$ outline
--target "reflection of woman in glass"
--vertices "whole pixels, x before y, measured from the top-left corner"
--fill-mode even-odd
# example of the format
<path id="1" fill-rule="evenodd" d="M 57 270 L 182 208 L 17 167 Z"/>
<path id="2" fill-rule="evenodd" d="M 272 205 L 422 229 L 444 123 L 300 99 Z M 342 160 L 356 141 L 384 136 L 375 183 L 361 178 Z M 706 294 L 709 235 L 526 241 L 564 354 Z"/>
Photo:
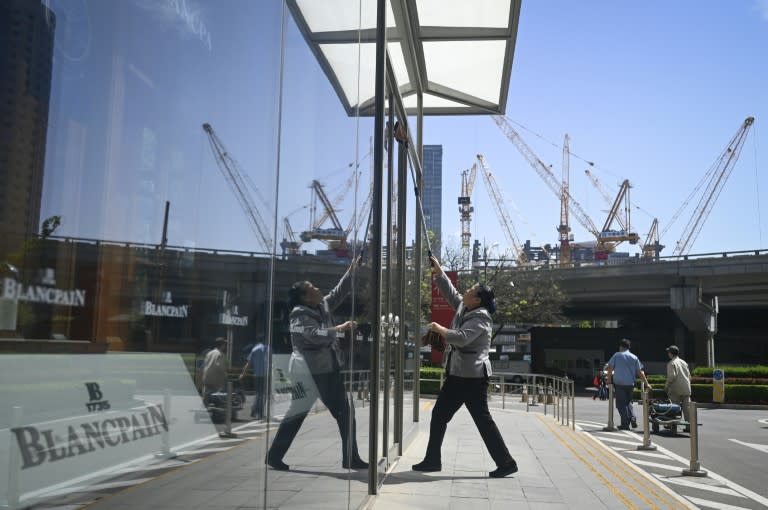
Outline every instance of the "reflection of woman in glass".
<path id="1" fill-rule="evenodd" d="M 488 380 L 491 373 L 489 357 L 491 342 L 492 321 L 491 314 L 495 312 L 496 306 L 493 291 L 488 286 L 477 283 L 461 295 L 453 286 L 435 257 L 431 257 L 431 263 L 437 275 L 436 284 L 441 293 L 456 312 L 450 329 L 434 322 L 428 325 L 429 330 L 437 333 L 445 338 L 447 344 L 446 381 L 440 390 L 431 418 L 429 439 L 425 459 L 411 468 L 416 471 L 432 472 L 441 470 L 441 445 L 449 422 L 462 405 L 466 406 L 490 454 L 497 465 L 497 469 L 489 473 L 490 477 L 504 477 L 517 471 L 517 464 L 511 456 L 489 411 L 487 399 Z"/>
<path id="2" fill-rule="evenodd" d="M 317 398 L 320 398 L 337 422 L 342 441 L 342 466 L 347 469 L 364 469 L 369 466 L 359 456 L 356 438 L 356 428 L 353 405 L 346 390 L 340 368 L 343 364 L 338 335 L 353 329 L 356 325 L 352 320 L 334 326 L 332 313 L 343 301 L 350 291 L 352 274 L 359 258 L 344 275 L 333 290 L 326 296 L 309 281 L 298 281 L 289 289 L 290 329 L 293 350 L 289 364 L 289 373 L 293 387 L 293 399 L 285 416 L 277 431 L 267 457 L 267 464 L 278 470 L 288 470 L 289 466 L 282 461 L 284 456 Z"/>

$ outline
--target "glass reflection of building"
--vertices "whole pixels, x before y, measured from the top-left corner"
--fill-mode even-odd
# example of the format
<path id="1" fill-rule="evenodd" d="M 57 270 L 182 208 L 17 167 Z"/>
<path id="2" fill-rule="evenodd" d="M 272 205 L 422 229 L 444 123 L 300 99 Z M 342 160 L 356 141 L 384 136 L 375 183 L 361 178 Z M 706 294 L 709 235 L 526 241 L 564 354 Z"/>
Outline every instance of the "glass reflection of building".
<path id="1" fill-rule="evenodd" d="M 435 243 L 434 253 L 438 255 L 441 253 L 440 247 L 442 244 L 442 172 L 443 150 L 442 145 L 427 145 L 423 146 L 424 188 L 423 198 L 424 202 L 424 211 L 427 229 L 434 233 Z"/>
<path id="2" fill-rule="evenodd" d="M 39 2 L 23 0 L 8 0 L 0 3 L 0 113 L 0 227 L 0 260 L 11 250 L 17 248 L 19 240 L 37 233 L 39 228 L 52 71 L 53 47 L 56 18 L 50 10 Z"/>

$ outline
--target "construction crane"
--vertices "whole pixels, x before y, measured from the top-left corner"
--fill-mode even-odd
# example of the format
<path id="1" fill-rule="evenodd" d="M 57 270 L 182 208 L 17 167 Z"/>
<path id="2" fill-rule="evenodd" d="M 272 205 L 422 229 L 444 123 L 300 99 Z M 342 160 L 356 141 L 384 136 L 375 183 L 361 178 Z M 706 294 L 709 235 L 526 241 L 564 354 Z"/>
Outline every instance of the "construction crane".
<path id="1" fill-rule="evenodd" d="M 477 172 L 477 164 L 475 163 L 471 168 L 463 171 L 461 185 L 461 194 L 458 198 L 459 209 L 462 229 L 461 237 L 462 255 L 462 262 L 464 268 L 469 267 L 470 263 L 471 221 L 471 215 L 474 209 L 471 203 L 471 196 L 476 178 Z"/>
<path id="2" fill-rule="evenodd" d="M 311 187 L 314 192 L 311 210 L 311 215 L 314 219 L 318 199 L 323 207 L 324 213 L 313 222 L 309 230 L 302 232 L 300 235 L 301 241 L 308 242 L 314 239 L 324 241 L 331 248 L 337 248 L 345 244 L 347 235 L 337 216 L 332 204 L 326 194 L 321 183 L 313 179 Z M 332 228 L 322 228 L 323 223 L 329 218 L 332 223 Z"/>
<path id="3" fill-rule="evenodd" d="M 498 185 L 490 169 L 487 165 L 483 155 L 477 153 L 477 158 L 482 169 L 482 174 L 486 187 L 487 191 L 493 202 L 502 229 L 510 244 L 513 257 L 520 264 L 527 262 L 527 257 L 519 242 L 518 237 L 510 217 L 506 209 L 503 205 L 503 198 Z"/>
<path id="4" fill-rule="evenodd" d="M 562 178 L 560 200 L 561 204 L 560 219 L 560 223 L 557 229 L 558 230 L 560 247 L 559 256 L 560 265 L 570 265 L 571 261 L 571 248 L 570 243 L 571 239 L 569 221 L 569 168 L 570 160 L 569 135 L 566 133 L 564 137 L 562 165 Z"/>
<path id="5" fill-rule="evenodd" d="M 705 222 L 734 167 L 738 159 L 748 132 L 754 121 L 754 117 L 747 117 L 726 148 L 720 155 L 715 163 L 703 178 L 710 177 L 705 190 L 674 249 L 673 255 L 686 255 L 697 238 Z"/>
<path id="6" fill-rule="evenodd" d="M 284 254 L 288 253 L 294 255 L 298 254 L 302 243 L 297 237 L 290 224 L 288 216 L 282 219 L 285 233 L 285 236 L 280 244 Z"/>
<path id="7" fill-rule="evenodd" d="M 249 186 L 258 193 L 257 188 L 241 169 L 239 164 L 230 155 L 210 124 L 204 123 L 202 127 L 208 137 L 211 148 L 216 160 L 217 165 L 238 202 L 249 221 L 249 225 L 265 250 L 271 253 L 273 249 L 273 245 L 269 230 L 256 205 L 248 189 Z"/>
<path id="8" fill-rule="evenodd" d="M 664 246 L 660 244 L 659 240 L 658 223 L 658 219 L 654 218 L 652 222 L 650 230 L 644 242 L 641 246 L 642 254 L 642 259 L 652 259 L 657 258 Z"/>
<path id="9" fill-rule="evenodd" d="M 631 187 L 629 181 L 625 179 L 620 186 L 619 192 L 612 204 L 611 208 L 599 235 L 598 242 L 595 249 L 595 259 L 600 260 L 607 259 L 608 253 L 614 251 L 616 245 L 620 244 L 621 242 L 628 241 L 632 244 L 636 244 L 639 239 L 639 235 L 631 231 L 629 226 L 630 208 L 629 191 Z M 623 211 L 627 221 L 626 228 L 622 228 L 618 230 L 611 229 L 613 222 L 618 220 L 620 208 L 622 207 L 623 202 Z"/>
<path id="10" fill-rule="evenodd" d="M 491 117 L 497 125 L 539 175 L 558 198 L 563 194 L 562 186 L 549 168 L 541 161 L 513 127 L 509 121 L 505 116 L 496 115 Z M 600 233 L 594 223 L 578 202 L 573 197 L 568 190 L 565 191 L 568 201 L 569 214 L 573 215 L 580 224 L 597 239 Z"/>
<path id="11" fill-rule="evenodd" d="M 610 208 L 614 202 L 614 198 L 611 197 L 605 189 L 602 184 L 597 177 L 597 176 L 591 173 L 589 169 L 585 169 L 585 173 L 593 185 L 601 195 L 603 199 Z M 615 219 L 619 224 L 622 229 L 627 230 L 627 225 L 623 211 L 617 215 Z"/>

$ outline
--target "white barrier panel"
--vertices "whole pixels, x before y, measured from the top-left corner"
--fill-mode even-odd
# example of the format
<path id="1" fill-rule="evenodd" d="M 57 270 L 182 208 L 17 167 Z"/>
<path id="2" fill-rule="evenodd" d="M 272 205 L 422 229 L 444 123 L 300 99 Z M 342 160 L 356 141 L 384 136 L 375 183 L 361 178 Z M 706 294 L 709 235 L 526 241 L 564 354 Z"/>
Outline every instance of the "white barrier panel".
<path id="1" fill-rule="evenodd" d="M 110 354 L 36 355 L 0 355 L 0 504 L 12 508 L 52 492 L 66 489 L 67 485 L 89 483 L 115 475 L 124 465 L 156 462 L 156 454 L 164 454 L 217 434 L 206 414 L 192 379 L 180 355 L 156 353 L 116 353 Z"/>

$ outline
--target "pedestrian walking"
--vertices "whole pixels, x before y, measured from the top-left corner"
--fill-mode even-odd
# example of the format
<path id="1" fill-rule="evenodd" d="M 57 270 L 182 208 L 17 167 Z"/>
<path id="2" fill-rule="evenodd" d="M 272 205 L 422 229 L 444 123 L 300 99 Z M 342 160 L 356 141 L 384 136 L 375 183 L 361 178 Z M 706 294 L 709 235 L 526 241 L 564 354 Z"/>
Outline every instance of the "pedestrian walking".
<path id="1" fill-rule="evenodd" d="M 467 407 L 497 468 L 489 473 L 489 477 L 500 478 L 515 473 L 518 469 L 516 462 L 510 454 L 488 408 L 487 393 L 491 366 L 488 355 L 491 343 L 492 321 L 491 314 L 495 312 L 496 306 L 493 290 L 486 285 L 478 283 L 466 290 L 463 295 L 459 294 L 441 267 L 434 255 L 430 260 L 436 275 L 436 284 L 441 293 L 456 312 L 450 329 L 434 322 L 428 325 L 429 330 L 443 336 L 447 345 L 445 355 L 446 380 L 440 391 L 435 405 L 432 411 L 428 444 L 424 460 L 412 466 L 414 471 L 433 472 L 442 470 L 441 448 L 448 423 L 463 404 Z"/>
<path id="2" fill-rule="evenodd" d="M 226 390 L 227 376 L 228 362 L 225 354 L 227 349 L 227 341 L 223 337 L 219 337 L 214 340 L 214 347 L 205 356 L 203 366 L 203 401 L 207 404 L 210 393 Z"/>
<path id="3" fill-rule="evenodd" d="M 618 428 L 622 430 L 629 430 L 630 426 L 636 429 L 637 423 L 632 404 L 632 395 L 636 379 L 640 378 L 648 390 L 652 389 L 643 370 L 643 366 L 637 356 L 630 352 L 631 343 L 629 339 L 624 338 L 619 341 L 619 351 L 612 356 L 608 363 L 607 384 L 613 384 L 616 402 L 616 406 L 621 418 L 621 423 Z"/>
<path id="4" fill-rule="evenodd" d="M 252 372 L 254 392 L 254 400 L 251 407 L 250 417 L 260 420 L 265 418 L 265 409 L 266 401 L 265 397 L 267 368 L 269 356 L 269 349 L 263 338 L 259 338 L 254 346 L 249 353 L 247 361 L 239 378 L 240 382 L 244 379 L 250 368 Z"/>
<path id="5" fill-rule="evenodd" d="M 679 357 L 679 348 L 675 345 L 671 345 L 665 349 L 670 360 L 667 364 L 667 372 L 665 386 L 665 390 L 670 401 L 681 405 L 685 421 L 689 424 L 689 408 L 691 393 L 690 373 L 688 365 L 683 359 Z M 690 432 L 690 426 L 686 425 L 683 431 Z"/>

